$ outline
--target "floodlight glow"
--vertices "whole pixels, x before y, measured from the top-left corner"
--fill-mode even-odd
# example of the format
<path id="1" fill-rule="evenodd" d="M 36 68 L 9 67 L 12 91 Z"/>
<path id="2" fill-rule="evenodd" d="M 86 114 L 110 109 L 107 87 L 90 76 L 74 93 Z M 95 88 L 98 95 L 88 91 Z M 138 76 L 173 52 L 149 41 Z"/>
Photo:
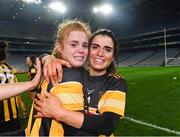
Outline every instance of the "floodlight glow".
<path id="1" fill-rule="evenodd" d="M 53 10 L 63 13 L 66 12 L 66 7 L 60 2 L 54 2 L 50 4 L 49 7 Z"/>
<path id="2" fill-rule="evenodd" d="M 32 3 L 39 4 L 43 1 L 40 0 L 21 0 L 28 3 Z"/>
<path id="3" fill-rule="evenodd" d="M 98 7 L 94 7 L 93 10 L 94 13 L 98 13 L 99 12 L 99 8 Z"/>
<path id="4" fill-rule="evenodd" d="M 96 13 L 109 14 L 113 12 L 113 9 L 111 5 L 109 4 L 104 4 L 104 5 L 96 7 L 93 8 L 93 12 Z"/>
<path id="5" fill-rule="evenodd" d="M 105 5 L 102 5 L 99 9 L 102 13 L 107 14 L 112 13 L 113 10 L 111 5 L 107 4 L 103 4 Z"/>

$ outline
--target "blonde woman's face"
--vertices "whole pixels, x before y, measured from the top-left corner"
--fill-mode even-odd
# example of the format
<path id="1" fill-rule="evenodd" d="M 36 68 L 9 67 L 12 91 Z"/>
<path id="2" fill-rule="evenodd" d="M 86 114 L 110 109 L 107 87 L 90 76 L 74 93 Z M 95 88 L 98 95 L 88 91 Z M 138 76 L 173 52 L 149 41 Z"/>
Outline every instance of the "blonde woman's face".
<path id="1" fill-rule="evenodd" d="M 63 45 L 59 43 L 57 44 L 56 48 L 61 55 L 62 59 L 64 59 L 70 62 L 70 64 L 74 67 L 81 67 L 84 63 L 87 57 L 88 53 L 88 37 L 86 33 L 82 31 L 71 31 L 67 37 L 67 38 L 64 39 L 63 44 Z"/>

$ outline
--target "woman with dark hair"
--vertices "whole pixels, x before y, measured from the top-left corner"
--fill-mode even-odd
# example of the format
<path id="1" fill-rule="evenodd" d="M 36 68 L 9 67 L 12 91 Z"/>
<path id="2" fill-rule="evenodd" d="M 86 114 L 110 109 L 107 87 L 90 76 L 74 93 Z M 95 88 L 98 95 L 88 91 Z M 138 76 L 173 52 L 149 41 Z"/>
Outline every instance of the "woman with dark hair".
<path id="1" fill-rule="evenodd" d="M 37 72 L 37 69 L 35 63 L 35 58 L 37 58 L 33 55 L 29 56 L 26 58 L 26 64 L 29 66 L 28 71 L 28 75 L 29 79 L 27 80 L 31 81 L 35 76 Z M 29 98 L 31 98 L 33 100 L 36 94 L 36 92 L 37 88 L 34 89 L 29 91 Z"/>
<path id="2" fill-rule="evenodd" d="M 89 41 L 89 61 L 90 65 L 89 72 L 83 72 L 84 88 L 84 113 L 70 111 L 66 109 L 62 106 L 60 101 L 54 96 L 46 92 L 44 97 L 39 94 L 37 95 L 38 99 L 35 99 L 35 108 L 38 112 L 36 117 L 42 117 L 53 118 L 57 120 L 65 123 L 79 129 L 78 133 L 76 135 L 84 136 L 95 135 L 95 136 L 100 135 L 106 135 L 110 136 L 116 128 L 118 124 L 119 119 L 124 116 L 125 109 L 125 105 L 126 93 L 127 89 L 125 79 L 120 76 L 116 74 L 114 65 L 113 61 L 115 60 L 116 56 L 117 43 L 112 32 L 110 30 L 102 29 L 94 33 L 91 37 Z"/>

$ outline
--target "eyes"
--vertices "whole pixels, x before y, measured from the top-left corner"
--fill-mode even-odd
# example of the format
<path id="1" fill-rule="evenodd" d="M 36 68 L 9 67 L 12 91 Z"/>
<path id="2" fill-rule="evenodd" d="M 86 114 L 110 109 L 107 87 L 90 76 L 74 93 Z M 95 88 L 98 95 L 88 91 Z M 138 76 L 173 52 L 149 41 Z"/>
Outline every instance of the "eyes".
<path id="1" fill-rule="evenodd" d="M 105 49 L 104 50 L 109 53 L 113 52 L 113 49 L 109 47 L 105 47 Z"/>
<path id="2" fill-rule="evenodd" d="M 69 45 L 73 48 L 75 48 L 79 46 L 80 44 L 77 42 L 70 42 Z M 88 44 L 87 43 L 83 43 L 82 46 L 83 48 L 87 49 L 88 48 Z"/>
<path id="3" fill-rule="evenodd" d="M 103 49 L 104 52 L 107 53 L 112 53 L 113 52 L 113 48 L 108 46 L 104 46 Z M 101 46 L 97 44 L 93 44 L 90 46 L 91 50 L 101 50 Z"/>

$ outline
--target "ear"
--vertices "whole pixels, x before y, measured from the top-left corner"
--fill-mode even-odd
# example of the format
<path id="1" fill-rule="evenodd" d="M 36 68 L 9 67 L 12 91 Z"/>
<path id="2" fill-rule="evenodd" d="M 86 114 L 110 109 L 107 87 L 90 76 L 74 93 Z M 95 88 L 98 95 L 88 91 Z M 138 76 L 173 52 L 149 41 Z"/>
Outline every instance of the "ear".
<path id="1" fill-rule="evenodd" d="M 56 50 L 60 53 L 62 53 L 62 48 L 63 50 L 62 43 L 61 45 L 58 41 L 56 44 Z"/>

